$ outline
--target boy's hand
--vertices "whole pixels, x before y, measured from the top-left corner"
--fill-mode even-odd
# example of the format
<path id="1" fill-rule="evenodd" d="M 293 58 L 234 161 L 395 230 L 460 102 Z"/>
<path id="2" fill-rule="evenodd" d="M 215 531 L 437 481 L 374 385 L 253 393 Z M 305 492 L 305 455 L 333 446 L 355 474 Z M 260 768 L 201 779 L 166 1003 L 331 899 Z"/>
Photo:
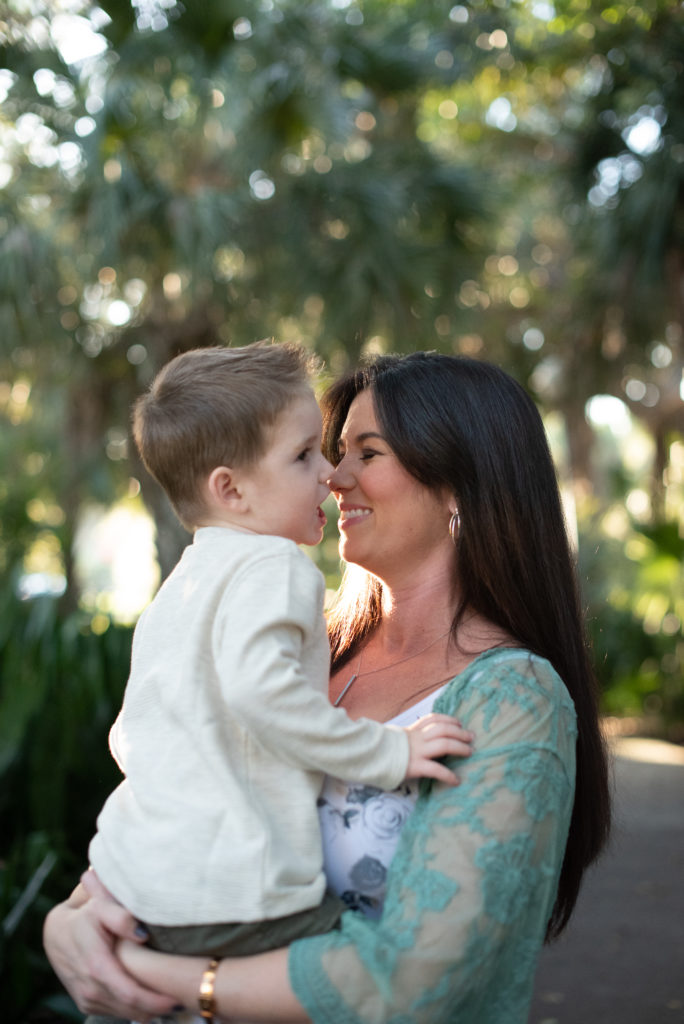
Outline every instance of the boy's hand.
<path id="1" fill-rule="evenodd" d="M 435 759 L 446 756 L 468 757 L 472 752 L 473 733 L 464 729 L 455 718 L 442 714 L 430 713 L 404 729 L 408 737 L 410 753 L 408 766 L 405 778 L 427 777 L 436 779 L 450 785 L 458 785 L 459 780 L 455 774 Z"/>

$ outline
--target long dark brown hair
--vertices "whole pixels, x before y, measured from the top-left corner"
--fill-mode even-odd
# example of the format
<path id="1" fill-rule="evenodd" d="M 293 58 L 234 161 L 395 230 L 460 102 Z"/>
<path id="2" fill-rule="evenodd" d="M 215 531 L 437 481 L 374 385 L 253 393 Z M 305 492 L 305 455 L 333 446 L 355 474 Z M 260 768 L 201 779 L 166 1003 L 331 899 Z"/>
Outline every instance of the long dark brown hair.
<path id="1" fill-rule="evenodd" d="M 605 845 L 610 827 L 610 800 L 606 751 L 599 728 L 597 688 L 584 630 L 574 560 L 568 540 L 557 480 L 541 417 L 533 401 L 514 379 L 494 365 L 471 359 L 422 352 L 405 356 L 380 356 L 333 384 L 323 397 L 324 451 L 330 462 L 338 463 L 338 440 L 353 399 L 361 390 L 370 389 L 383 435 L 404 468 L 426 487 L 455 494 L 462 523 L 457 544 L 459 602 L 452 626 L 453 635 L 467 610 L 474 610 L 516 638 L 528 650 L 547 659 L 562 678 L 575 705 L 578 727 L 575 797 L 570 829 L 555 903 L 547 931 L 547 940 L 558 936 L 571 917 L 584 871 Z M 353 566 L 354 586 L 343 580 L 340 598 L 328 618 L 334 668 L 345 662 L 381 619 L 381 582 Z"/>

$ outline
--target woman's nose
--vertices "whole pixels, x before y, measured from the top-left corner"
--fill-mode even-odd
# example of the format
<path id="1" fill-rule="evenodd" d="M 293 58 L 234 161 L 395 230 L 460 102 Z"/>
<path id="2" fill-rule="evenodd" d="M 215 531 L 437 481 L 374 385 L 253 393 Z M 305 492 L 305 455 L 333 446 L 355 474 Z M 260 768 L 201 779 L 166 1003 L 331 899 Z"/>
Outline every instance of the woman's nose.
<path id="1" fill-rule="evenodd" d="M 338 491 L 344 488 L 347 475 L 344 465 L 344 458 L 335 466 L 331 466 L 331 471 L 326 481 L 332 492 Z"/>

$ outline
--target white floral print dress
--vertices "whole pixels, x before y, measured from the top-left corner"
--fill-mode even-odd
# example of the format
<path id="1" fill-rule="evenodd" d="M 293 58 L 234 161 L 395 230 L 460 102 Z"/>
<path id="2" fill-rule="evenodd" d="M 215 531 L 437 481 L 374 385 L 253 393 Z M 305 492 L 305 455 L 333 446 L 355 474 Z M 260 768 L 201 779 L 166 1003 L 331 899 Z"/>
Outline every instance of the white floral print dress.
<path id="1" fill-rule="evenodd" d="M 359 910 L 371 918 L 379 918 L 384 900 L 387 872 L 395 851 L 403 825 L 413 810 L 418 794 L 418 781 L 403 782 L 395 791 L 387 792 L 379 788 L 327 777 L 318 804 L 323 846 L 325 869 L 329 887 L 350 909 Z M 443 686 L 386 723 L 406 727 L 430 712 L 436 699 L 447 687 Z"/>

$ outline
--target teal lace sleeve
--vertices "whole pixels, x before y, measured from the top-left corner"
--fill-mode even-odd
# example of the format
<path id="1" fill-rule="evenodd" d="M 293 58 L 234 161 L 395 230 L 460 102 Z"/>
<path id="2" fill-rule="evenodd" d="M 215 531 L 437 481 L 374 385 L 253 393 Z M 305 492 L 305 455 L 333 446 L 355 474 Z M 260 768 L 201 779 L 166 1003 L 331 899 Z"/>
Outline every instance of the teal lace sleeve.
<path id="1" fill-rule="evenodd" d="M 455 679 L 435 704 L 435 710 L 456 715 L 475 732 L 475 751 L 469 759 L 452 763 L 462 780 L 458 788 L 424 782 L 414 813 L 407 820 L 389 873 L 387 896 L 381 920 L 372 921 L 353 911 L 343 915 L 341 930 L 292 944 L 288 965 L 292 987 L 314 1024 L 526 1024 L 537 958 L 555 897 L 573 803 L 576 729 L 574 709 L 563 683 L 548 662 L 521 650 L 486 651 Z"/>

